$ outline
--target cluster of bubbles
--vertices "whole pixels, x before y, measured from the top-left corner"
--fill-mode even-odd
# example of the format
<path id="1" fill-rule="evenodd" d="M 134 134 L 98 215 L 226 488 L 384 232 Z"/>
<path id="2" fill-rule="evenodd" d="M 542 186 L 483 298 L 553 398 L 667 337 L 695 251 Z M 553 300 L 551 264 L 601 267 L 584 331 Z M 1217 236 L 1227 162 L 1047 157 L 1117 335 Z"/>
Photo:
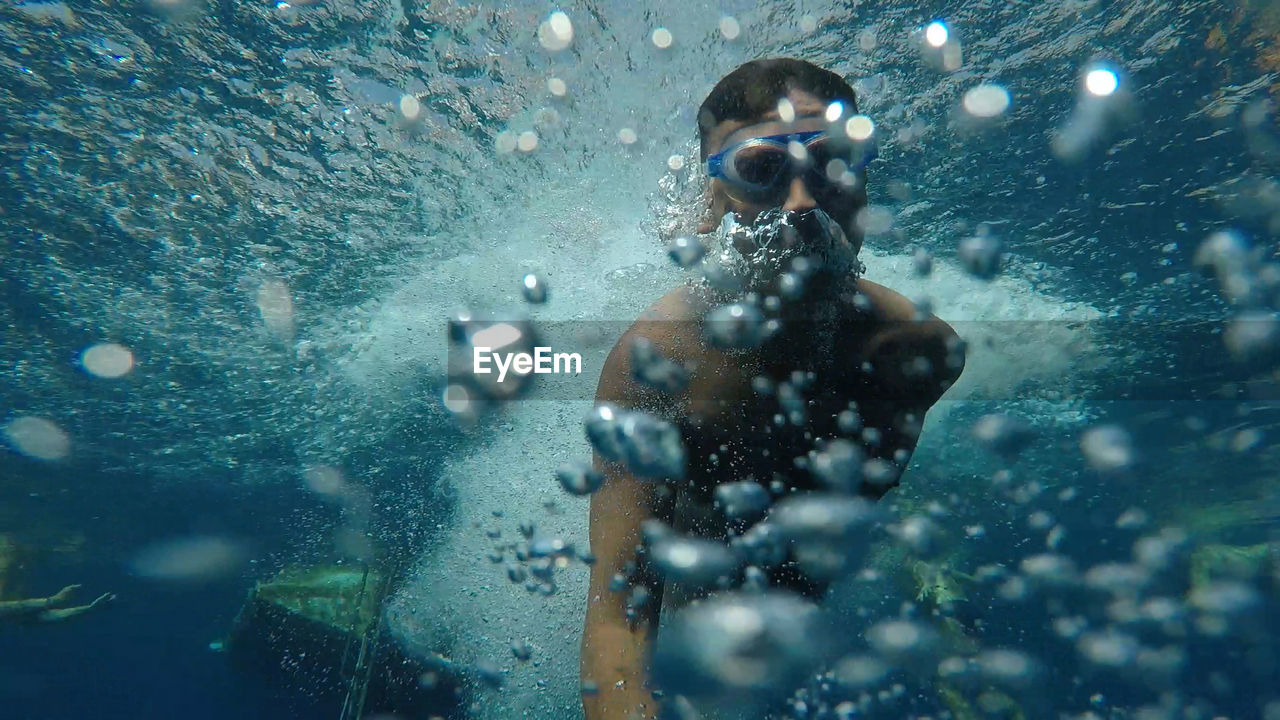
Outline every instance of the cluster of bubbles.
<path id="1" fill-rule="evenodd" d="M 29 415 L 20 415 L 5 423 L 0 433 L 12 449 L 29 458 L 47 462 L 64 460 L 71 454 L 72 438 L 63 428 L 48 418 Z M 88 375 L 96 379 L 115 380 L 126 377 L 134 370 L 136 362 L 132 350 L 122 344 L 111 342 L 101 342 L 85 348 L 79 356 L 79 367 Z"/>
<path id="2" fill-rule="evenodd" d="M 664 581 L 713 595 L 677 613 L 655 648 L 652 679 L 675 708 L 716 707 L 718 712 L 745 712 L 785 697 L 835 651 L 830 620 L 811 601 L 788 592 L 769 589 L 768 577 L 790 557 L 805 576 L 829 582 L 859 570 L 873 541 L 883 530 L 883 513 L 859 493 L 869 486 L 882 489 L 895 483 L 899 470 L 891 463 L 864 455 L 860 445 L 841 439 L 816 446 L 805 461 L 821 490 L 790 495 L 780 479 L 768 487 L 751 480 L 721 483 L 713 491 L 715 505 L 733 529 L 727 541 L 685 535 L 657 520 L 645 521 L 639 551 Z M 801 214 L 774 209 L 760 214 L 750 225 L 729 214 L 708 238 L 680 234 L 670 238 L 666 254 L 676 266 L 696 273 L 700 288 L 719 300 L 710 307 L 701 324 L 707 345 L 729 351 L 756 348 L 781 329 L 784 307 L 801 298 L 818 272 L 855 282 L 863 268 L 841 225 L 820 209 Z M 584 420 L 584 432 L 602 462 L 616 463 L 640 480 L 676 484 L 685 477 L 688 459 L 677 425 L 650 413 L 605 403 L 597 405 Z M 689 371 L 663 355 L 653 342 L 639 338 L 630 344 L 633 380 L 667 395 L 685 390 Z M 777 398 L 783 423 L 807 424 L 805 389 L 812 380 L 802 374 L 782 383 L 758 377 L 752 389 Z M 609 589 L 623 595 L 628 616 L 634 619 L 653 596 L 632 563 L 614 577 Z M 563 489 L 575 495 L 588 494 L 602 486 L 605 478 L 587 463 L 563 467 L 557 475 Z M 854 142 L 870 142 L 875 125 L 864 116 L 844 117 L 843 107 L 834 107 L 828 116 Z M 840 415 L 841 431 L 856 434 L 863 430 L 855 404 Z M 780 103 L 780 117 L 794 117 L 794 109 Z"/>
<path id="3" fill-rule="evenodd" d="M 1216 280 L 1221 294 L 1233 308 L 1233 315 L 1223 332 L 1223 340 L 1232 358 L 1243 365 L 1262 371 L 1275 369 L 1280 361 L 1280 295 L 1280 263 L 1268 260 L 1268 248 L 1262 245 L 1252 245 L 1243 234 L 1232 230 L 1224 230 L 1211 234 L 1198 248 L 1194 258 L 1195 266 Z"/>
<path id="4" fill-rule="evenodd" d="M 740 223 L 733 213 L 726 214 L 709 240 L 717 251 L 710 258 L 698 239 L 687 236 L 676 238 L 668 248 L 668 255 L 682 267 L 699 267 L 703 285 L 725 292 L 743 293 L 742 302 L 728 304 L 713 312 L 735 317 L 745 313 L 754 319 L 759 312 L 760 324 L 764 323 L 763 313 L 777 313 L 784 301 L 801 297 L 808 280 L 816 273 L 821 272 L 853 279 L 865 270 L 840 224 L 824 211 L 816 208 L 805 213 L 794 213 L 775 208 L 762 213 L 750 224 Z M 778 295 L 760 297 L 760 292 L 775 280 L 779 281 Z M 741 312 L 732 309 L 737 305 L 743 306 Z"/>
<path id="5" fill-rule="evenodd" d="M 495 526 L 486 530 L 486 537 L 493 542 L 487 556 L 489 562 L 504 567 L 506 579 L 513 584 L 522 585 L 526 591 L 546 596 L 554 595 L 558 589 L 555 579 L 555 572 L 568 567 L 575 561 L 588 566 L 594 563 L 595 559 L 590 553 L 578 553 L 574 545 L 562 538 L 539 531 L 535 523 L 526 520 L 518 524 L 516 537 L 510 541 L 504 540 L 501 528 Z M 565 467 L 558 474 L 565 483 L 565 476 L 581 472 L 578 468 Z M 600 482 L 596 481 L 593 486 L 577 487 L 575 494 L 584 494 L 598 488 Z M 523 659 L 524 649 L 512 647 L 517 659 Z M 500 511 L 493 511 L 494 519 L 501 519 L 504 514 Z"/>
<path id="6" fill-rule="evenodd" d="M 821 490 L 798 495 L 751 481 L 725 482 L 714 489 L 715 505 L 731 526 L 727 543 L 683 534 L 655 520 L 645 523 L 641 553 L 665 580 L 715 593 L 677 614 L 654 652 L 653 679 L 677 709 L 695 713 L 690 701 L 744 714 L 787 698 L 792 717 L 853 718 L 904 700 L 909 682 L 939 681 L 977 695 L 987 714 L 1036 709 L 1035 686 L 1047 675 L 1043 662 L 1019 648 L 981 646 L 958 628 L 950 601 L 921 598 L 882 618 L 860 613 L 867 625 L 857 638 L 841 636 L 831 614 L 790 593 L 768 589 L 768 576 L 790 556 L 807 576 L 825 581 L 876 580 L 867 556 L 876 543 L 887 538 L 943 584 L 947 507 L 942 502 L 900 519 L 860 496 L 868 489 L 883 491 L 897 482 L 896 464 L 866 456 L 860 444 L 841 439 L 818 443 L 796 466 L 812 475 Z M 1113 520 L 1117 530 L 1147 532 L 1132 541 L 1131 559 L 1081 566 L 1061 550 L 1069 533 L 1066 524 L 1033 504 L 1047 493 L 1039 481 L 1019 482 L 1004 468 L 991 479 L 994 491 L 1044 543 L 1008 563 L 979 566 L 970 579 L 995 602 L 1045 607 L 1053 633 L 1089 671 L 1129 673 L 1135 682 L 1159 693 L 1173 712 L 1169 691 L 1187 661 L 1186 637 L 1230 639 L 1257 628 L 1264 601 L 1248 574 L 1224 573 L 1183 593 L 1177 589 L 1191 542 L 1176 528 L 1152 529 L 1142 508 L 1128 508 Z M 744 225 L 731 214 L 704 240 L 664 226 L 667 255 L 676 266 L 697 273 L 703 287 L 731 300 L 714 305 L 703 318 L 707 345 L 729 351 L 757 348 L 781 329 L 780 310 L 802 295 L 816 272 L 856 278 L 863 269 L 838 223 L 818 209 L 804 218 L 775 209 Z M 1280 343 L 1280 270 L 1236 233 L 1211 236 L 1197 256 L 1196 264 L 1213 273 L 1239 313 L 1223 337 L 1238 360 L 1274 362 Z M 585 434 L 600 458 L 649 483 L 677 483 L 685 479 L 690 461 L 677 425 L 655 414 L 604 403 L 584 418 Z M 1075 110 L 1051 141 L 1054 153 L 1065 162 L 1081 159 L 1131 110 L 1116 71 L 1101 65 L 1085 69 Z M 531 593 L 555 593 L 555 572 L 575 561 L 594 563 L 561 538 L 542 536 L 527 522 L 510 543 L 492 529 L 490 560 Z M 1132 436 L 1119 424 L 1088 427 L 1077 439 L 1086 466 L 1103 475 L 1125 473 L 1139 461 Z M 981 417 L 972 427 L 972 440 L 1010 466 L 1040 435 L 1021 418 L 998 414 Z M 633 380 L 668 396 L 685 391 L 689 371 L 640 337 L 628 347 Z M 959 265 L 974 277 L 991 281 L 1004 263 L 1004 246 L 987 225 L 958 245 Z M 947 73 L 962 66 L 961 43 L 953 30 L 939 20 L 920 29 L 924 59 Z M 991 120 L 1009 113 L 1013 95 L 999 84 L 982 83 L 962 93 L 961 108 L 972 119 Z M 477 345 L 477 335 L 503 325 L 509 346 L 531 345 L 532 327 L 478 322 L 468 316 L 452 323 L 450 340 L 465 350 Z M 554 478 L 568 495 L 590 497 L 606 482 L 601 467 L 582 461 L 561 466 Z M 633 619 L 654 597 L 630 564 L 609 583 Z M 783 423 L 805 425 L 803 380 L 754 388 L 777 396 Z M 845 116 L 836 102 L 826 118 L 852 144 L 873 142 L 877 126 L 866 115 Z M 537 34 L 546 50 L 558 52 L 573 44 L 573 24 L 559 11 L 544 21 Z M 548 301 L 546 279 L 534 274 L 523 277 L 521 293 L 531 305 Z M 537 135 L 499 133 L 501 152 L 534 150 Z M 874 443 L 852 405 L 841 417 L 840 430 Z M 455 382 L 450 386 L 468 399 L 502 397 L 505 391 Z M 921 248 L 911 256 L 916 274 L 930 276 L 935 259 Z M 869 208 L 857 221 L 868 234 L 891 223 Z M 675 42 L 671 31 L 659 26 L 649 36 L 654 47 L 665 51 Z M 726 16 L 718 27 L 727 40 L 741 34 L 739 22 Z M 670 179 L 687 169 L 684 155 L 669 157 Z M 858 181 L 847 167 L 826 169 L 832 180 Z M 616 137 L 624 147 L 639 142 L 635 130 L 622 127 Z M 517 660 L 528 660 L 530 647 L 518 639 L 510 648 Z M 795 109 L 784 99 L 777 108 L 782 122 L 794 121 Z M 977 523 L 963 528 L 968 539 L 984 538 L 987 528 Z M 554 77 L 547 88 L 559 98 L 567 89 Z M 479 668 L 480 678 L 493 687 L 501 680 Z M 1069 503 L 1078 491 L 1067 487 L 1056 498 Z M 1096 711 L 1106 708 L 1105 697 L 1089 698 Z M 859 40 L 868 51 L 876 46 L 873 34 Z M 583 692 L 597 691 L 590 679 Z"/>
<path id="7" fill-rule="evenodd" d="M 686 470 L 686 455 L 678 428 L 670 422 L 647 412 L 625 409 L 606 403 L 595 407 L 584 421 L 586 434 L 596 452 L 606 461 L 622 463 L 635 477 L 650 480 L 677 480 L 683 478 Z"/>
<path id="8" fill-rule="evenodd" d="M 330 465 L 313 465 L 303 472 L 304 485 L 321 499 L 338 507 L 342 512 L 342 520 L 334 533 L 334 545 L 339 554 L 347 558 L 362 560 L 367 560 L 373 556 L 373 549 L 368 529 L 372 518 L 373 504 L 368 488 L 361 484 L 348 482 L 341 470 Z"/>
<path id="9" fill-rule="evenodd" d="M 984 645 L 955 617 L 955 604 L 940 589 L 947 581 L 946 503 L 900 519 L 859 496 L 869 485 L 891 486 L 897 479 L 894 464 L 867 459 L 856 442 L 837 440 L 819 444 L 799 466 L 815 476 L 821 491 L 787 496 L 753 481 L 725 482 L 714 489 L 715 504 L 732 529 L 727 543 L 684 535 L 654 520 L 645 524 L 641 551 L 665 580 L 713 593 L 678 613 L 654 650 L 653 677 L 663 701 L 691 718 L 703 707 L 744 718 L 784 700 L 791 718 L 843 718 L 898 713 L 910 699 L 909 684 L 931 684 L 956 717 L 978 712 L 963 697 L 974 697 L 981 712 L 993 715 L 1049 712 L 1038 686 L 1051 674 L 1047 661 L 1018 646 Z M 1072 486 L 1051 495 L 1037 479 L 1019 483 L 1010 468 L 1041 435 L 1033 425 L 1017 417 L 993 413 L 974 422 L 971 438 L 1007 465 L 992 477 L 993 490 L 1042 541 L 1004 563 L 980 566 L 969 579 L 975 599 L 1048 613 L 1048 626 L 1070 659 L 1053 661 L 1076 669 L 1079 683 L 1115 676 L 1157 700 L 1137 708 L 1135 717 L 1210 716 L 1203 702 L 1177 693 L 1178 679 L 1190 664 L 1194 646 L 1238 641 L 1254 649 L 1268 637 L 1263 611 L 1269 603 L 1257 587 L 1267 561 L 1246 570 L 1222 569 L 1189 586 L 1185 568 L 1195 548 L 1186 532 L 1175 527 L 1153 528 L 1148 512 L 1134 506 L 1114 516 L 1115 529 L 1133 533 L 1129 558 L 1082 565 L 1063 551 L 1073 530 L 1042 506 L 1047 494 L 1069 504 L 1080 492 Z M 730 215 L 706 240 L 679 233 L 668 240 L 667 255 L 676 266 L 698 272 L 704 285 L 737 297 L 712 308 L 704 318 L 707 344 L 729 350 L 757 347 L 779 329 L 777 311 L 800 293 L 814 268 L 830 265 L 857 275 L 856 257 L 842 255 L 838 225 L 818 216 L 804 242 L 796 242 L 796 217 L 776 211 L 745 227 Z M 884 618 L 858 611 L 869 622 L 858 636 L 837 632 L 831 615 L 796 595 L 768 588 L 768 576 L 790 555 L 808 577 L 838 582 L 878 580 L 868 565 L 868 550 L 887 538 L 937 584 Z M 1196 262 L 1214 274 L 1249 326 L 1238 317 L 1223 336 L 1235 357 L 1274 364 L 1280 336 L 1274 311 L 1280 301 L 1280 271 L 1234 233 L 1219 233 L 1206 242 Z M 621 463 L 637 477 L 660 481 L 683 477 L 666 469 L 687 462 L 676 428 L 652 415 L 602 404 L 585 419 L 586 435 L 603 460 Z M 1101 422 L 1078 434 L 1079 457 L 1101 478 L 1123 477 L 1140 463 L 1134 438 L 1123 426 Z M 636 379 L 666 393 L 682 391 L 688 375 L 649 344 L 632 348 Z M 1004 247 L 987 226 L 960 243 L 959 262 L 973 276 L 990 281 L 1001 269 Z M 980 87 L 964 100 L 973 114 L 996 116 L 1008 108 L 1008 93 L 997 87 Z M 632 581 L 629 566 L 610 586 L 625 595 L 629 616 L 652 599 L 649 587 Z M 568 492 L 588 495 L 604 483 L 598 471 L 582 464 L 559 479 Z M 1100 102 L 1117 93 L 1118 78 L 1101 67 L 1085 76 L 1086 93 Z M 770 387 L 784 409 L 792 404 L 804 424 L 802 384 Z M 1111 711 L 1107 695 L 1094 691 L 1077 717 L 1090 720 Z M 917 275 L 930 275 L 934 257 L 922 248 L 911 257 Z M 963 527 L 966 539 L 981 540 L 988 529 L 977 523 Z M 861 426 L 854 406 L 840 429 L 854 432 Z M 776 297 L 760 293 L 770 278 L 782 278 Z M 1280 703 L 1264 703 L 1266 712 L 1279 716 Z M 1080 112 L 1118 112 L 1112 104 Z"/>

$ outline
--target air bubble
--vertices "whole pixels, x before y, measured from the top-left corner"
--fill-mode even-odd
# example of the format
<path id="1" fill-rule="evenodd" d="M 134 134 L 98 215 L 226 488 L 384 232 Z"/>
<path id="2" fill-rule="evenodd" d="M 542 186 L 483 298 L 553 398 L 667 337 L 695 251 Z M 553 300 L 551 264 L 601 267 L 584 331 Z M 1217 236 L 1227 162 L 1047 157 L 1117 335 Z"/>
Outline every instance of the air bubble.
<path id="1" fill-rule="evenodd" d="M 690 268 L 702 260 L 706 252 L 706 248 L 697 238 L 690 236 L 677 236 L 667 247 L 667 254 L 675 264 L 683 268 Z"/>
<path id="2" fill-rule="evenodd" d="M 733 553 L 724 545 L 715 541 L 690 537 L 668 536 L 662 538 L 650 548 L 649 558 L 663 573 L 667 579 L 694 587 L 711 586 L 722 578 L 726 578 L 737 569 L 738 563 Z"/>
<path id="3" fill-rule="evenodd" d="M 603 475 L 593 468 L 588 462 L 577 462 L 562 466 L 555 473 L 557 479 L 566 491 L 576 496 L 584 496 L 593 493 L 601 487 L 604 481 Z"/>
<path id="4" fill-rule="evenodd" d="M 874 625 L 866 631 L 866 638 L 869 645 L 884 657 L 897 662 L 914 660 L 931 652 L 937 641 L 936 635 L 926 626 L 906 620 L 889 620 Z"/>
<path id="5" fill-rule="evenodd" d="M 10 445 L 20 453 L 36 459 L 50 461 L 62 459 L 70 453 L 70 437 L 54 423 L 44 418 L 29 416 L 23 416 L 10 421 L 4 428 L 3 432 Z"/>
<path id="6" fill-rule="evenodd" d="M 625 413 L 618 407 L 607 403 L 603 403 L 593 408 L 584 420 L 584 428 L 588 439 L 597 453 L 607 460 L 616 461 L 622 460 L 625 452 L 621 443 L 618 431 L 618 423 Z"/>
<path id="7" fill-rule="evenodd" d="M 1248 364 L 1274 360 L 1280 353 L 1280 318 L 1276 313 L 1260 310 L 1246 310 L 1229 320 L 1223 333 L 1223 342 L 1233 360 L 1239 363 Z"/>
<path id="8" fill-rule="evenodd" d="M 261 318 L 267 330 L 280 341 L 291 343 L 294 335 L 294 309 L 289 289 L 283 281 L 276 279 L 269 279 L 262 282 L 258 290 L 256 302 Z"/>
<path id="9" fill-rule="evenodd" d="M 132 562 L 133 572 L 150 579 L 187 582 L 202 581 L 233 574 L 244 560 L 244 552 L 240 545 L 224 538 L 212 536 L 196 536 L 176 539 L 152 545 L 139 553 Z"/>
<path id="10" fill-rule="evenodd" d="M 1129 666 L 1135 661 L 1140 649 L 1138 641 L 1131 636 L 1112 630 L 1107 630 L 1102 632 L 1086 633 L 1080 636 L 1077 646 L 1080 653 L 1090 661 L 1100 666 L 1120 668 Z"/>
<path id="11" fill-rule="evenodd" d="M 1137 529 L 1146 525 L 1149 519 L 1148 514 L 1140 508 L 1130 508 L 1123 512 L 1117 519 L 1115 524 L 1118 529 Z"/>
<path id="12" fill-rule="evenodd" d="M 1112 472 L 1127 469 L 1135 462 L 1135 454 L 1129 433 L 1117 425 L 1106 425 L 1086 430 L 1081 437 L 1080 446 L 1088 464 L 1095 469 L 1104 472 Z"/>
<path id="13" fill-rule="evenodd" d="M 730 16 L 725 16 L 720 19 L 719 24 L 719 30 L 724 38 L 731 41 L 738 38 L 741 30 L 740 23 L 734 18 Z"/>
<path id="14" fill-rule="evenodd" d="M 765 318 L 755 306 L 739 303 L 735 303 L 716 308 L 707 314 L 705 321 L 705 332 L 712 345 L 719 348 L 734 349 L 744 349 L 757 347 L 765 340 Z"/>
<path id="15" fill-rule="evenodd" d="M 528 643 L 523 640 L 516 640 L 512 642 L 510 647 L 514 657 L 521 662 L 528 661 L 532 655 L 532 648 Z"/>
<path id="16" fill-rule="evenodd" d="M 936 524 L 926 516 L 920 515 L 915 515 L 905 519 L 894 529 L 893 534 L 919 556 L 924 557 L 930 557 L 940 550 L 941 544 L 941 532 Z"/>
<path id="17" fill-rule="evenodd" d="M 81 355 L 81 364 L 87 372 L 97 377 L 111 379 L 122 377 L 130 372 L 134 366 L 134 355 L 126 346 L 114 343 L 100 343 L 87 348 Z"/>
<path id="18" fill-rule="evenodd" d="M 879 205 L 868 205 L 859 210 L 855 217 L 855 222 L 858 228 L 866 235 L 872 236 L 887 233 L 893 228 L 893 212 L 886 207 Z"/>
<path id="19" fill-rule="evenodd" d="M 871 138 L 875 130 L 875 122 L 869 117 L 861 114 L 852 116 L 845 122 L 844 131 L 848 138 L 855 141 L 865 141 Z"/>
<path id="20" fill-rule="evenodd" d="M 780 121 L 786 124 L 794 123 L 796 115 L 794 106 L 788 98 L 781 98 L 777 104 L 777 111 Z"/>
<path id="21" fill-rule="evenodd" d="M 547 19 L 541 23 L 538 29 L 538 38 L 541 45 L 549 51 L 556 52 L 566 49 L 571 44 L 574 34 L 572 23 L 568 15 L 563 12 L 558 11 L 552 13 Z"/>
<path id="22" fill-rule="evenodd" d="M 1241 582 L 1219 581 L 1192 590 L 1188 597 L 1188 603 L 1203 612 L 1226 616 L 1243 614 L 1253 610 L 1262 604 L 1261 598 L 1256 590 Z"/>
<path id="23" fill-rule="evenodd" d="M 665 393 L 672 394 L 682 392 L 688 385 L 688 374 L 683 367 L 665 358 L 651 341 L 646 338 L 638 336 L 632 339 L 630 348 L 632 376 L 641 383 Z"/>
<path id="24" fill-rule="evenodd" d="M 865 458 L 862 450 L 852 442 L 842 439 L 837 439 L 830 442 L 821 450 L 813 455 L 810 470 L 826 488 L 840 492 L 852 493 L 856 491 L 862 478 L 862 466 Z"/>
<path id="25" fill-rule="evenodd" d="M 864 498 L 818 492 L 790 496 L 776 504 L 770 514 L 770 523 L 776 525 L 782 537 L 790 541 L 795 559 L 803 571 L 818 579 L 833 578 L 858 563 L 870 544 L 879 515 L 874 505 Z"/>
<path id="26" fill-rule="evenodd" d="M 714 491 L 715 504 L 725 516 L 731 520 L 746 522 L 752 522 L 763 516 L 771 504 L 771 500 L 765 489 L 756 482 L 747 481 L 722 483 Z"/>
<path id="27" fill-rule="evenodd" d="M 842 659 L 837 665 L 834 671 L 835 680 L 843 686 L 852 689 L 862 689 L 876 686 L 888 675 L 890 668 L 875 657 L 863 655 L 854 655 Z"/>
<path id="28" fill-rule="evenodd" d="M 1020 567 L 1023 573 L 1033 580 L 1052 586 L 1061 586 L 1069 584 L 1075 581 L 1077 574 L 1074 562 L 1069 558 L 1062 555 L 1052 554 L 1032 555 L 1022 560 Z"/>
<path id="29" fill-rule="evenodd" d="M 548 290 L 545 281 L 539 276 L 535 274 L 527 274 L 522 281 L 522 289 L 523 295 L 526 301 L 533 304 L 541 304 L 546 302 L 548 298 Z"/>
<path id="30" fill-rule="evenodd" d="M 1090 94 L 1101 97 L 1110 95 L 1115 92 L 1118 87 L 1119 81 L 1118 77 L 1113 71 L 1106 69 L 1095 69 L 1087 73 L 1084 80 L 1085 88 Z"/>
<path id="31" fill-rule="evenodd" d="M 925 39 L 928 44 L 935 48 L 941 48 L 946 44 L 949 37 L 949 32 L 945 24 L 940 21 L 934 21 L 925 28 Z"/>
<path id="32" fill-rule="evenodd" d="M 992 118 L 1003 114 L 1009 107 L 1011 99 L 1007 90 L 999 85 L 989 84 L 983 84 L 969 90 L 963 95 L 962 105 L 969 114 L 979 118 Z"/>
<path id="33" fill-rule="evenodd" d="M 318 494 L 328 496 L 338 496 L 347 488 L 341 471 L 336 468 L 325 465 L 319 465 L 309 468 L 304 474 L 304 480 L 308 488 Z"/>
<path id="34" fill-rule="evenodd" d="M 979 235 L 963 239 L 958 247 L 958 256 L 964 269 L 971 275 L 983 280 L 992 280 L 999 271 L 1003 252 L 1002 245 L 998 239 L 987 235 Z"/>
<path id="35" fill-rule="evenodd" d="M 930 275 L 933 267 L 933 256 L 928 250 L 921 248 L 917 248 L 913 253 L 912 257 L 913 265 L 916 275 L 923 277 Z"/>
<path id="36" fill-rule="evenodd" d="M 789 593 L 768 591 L 755 595 L 718 595 L 679 611 L 669 626 L 658 637 L 652 663 L 654 679 L 666 694 L 683 695 L 734 717 L 755 707 L 759 703 L 780 702 L 825 659 L 831 634 L 816 607 Z"/>
<path id="37" fill-rule="evenodd" d="M 990 414 L 982 417 L 972 426 L 972 435 L 981 444 L 996 454 L 1009 458 L 1015 456 L 1034 440 L 1035 433 L 1032 427 L 1019 419 L 1003 415 Z"/>
<path id="38" fill-rule="evenodd" d="M 421 104 L 418 98 L 413 95 L 406 94 L 401 96 L 399 103 L 399 108 L 400 112 L 405 119 L 409 121 L 414 121 L 420 116 L 421 110 Z"/>
<path id="39" fill-rule="evenodd" d="M 465 386 L 456 383 L 447 385 L 442 394 L 442 402 L 447 411 L 457 416 L 467 417 L 473 415 L 476 409 L 476 401 L 471 397 L 471 393 Z"/>

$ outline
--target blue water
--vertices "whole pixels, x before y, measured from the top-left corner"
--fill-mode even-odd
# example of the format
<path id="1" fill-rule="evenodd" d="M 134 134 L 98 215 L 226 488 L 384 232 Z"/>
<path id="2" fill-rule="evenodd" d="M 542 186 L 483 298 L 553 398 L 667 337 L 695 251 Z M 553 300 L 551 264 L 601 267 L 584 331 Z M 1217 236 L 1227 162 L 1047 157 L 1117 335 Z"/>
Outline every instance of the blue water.
<path id="1" fill-rule="evenodd" d="M 227 654 L 211 651 L 210 644 L 225 638 L 253 580 L 269 576 L 282 565 L 282 556 L 301 559 L 309 554 L 302 545 L 307 522 L 332 522 L 310 496 L 299 490 L 221 491 L 201 486 L 180 489 L 157 487 L 145 477 L 133 476 L 131 486 L 98 487 L 91 475 L 65 484 L 63 498 L 74 493 L 77 503 L 45 497 L 5 497 L 5 507 L 33 517 L 47 517 L 51 502 L 57 502 L 57 517 L 85 535 L 84 548 L 73 554 L 47 554 L 21 574 L 21 587 L 33 594 L 50 594 L 67 584 L 81 584 L 76 598 L 87 602 L 105 591 L 118 596 L 107 610 L 58 624 L 2 627 L 0 643 L 16 652 L 6 655 L 3 668 L 6 717 L 199 717 L 308 717 L 324 715 L 329 708 L 298 693 L 270 686 L 228 662 Z M 214 532 L 255 539 L 253 563 L 239 573 L 168 585 L 132 573 L 129 564 L 139 549 L 159 538 Z M 27 487 L 44 486 L 50 479 L 20 460 Z"/>

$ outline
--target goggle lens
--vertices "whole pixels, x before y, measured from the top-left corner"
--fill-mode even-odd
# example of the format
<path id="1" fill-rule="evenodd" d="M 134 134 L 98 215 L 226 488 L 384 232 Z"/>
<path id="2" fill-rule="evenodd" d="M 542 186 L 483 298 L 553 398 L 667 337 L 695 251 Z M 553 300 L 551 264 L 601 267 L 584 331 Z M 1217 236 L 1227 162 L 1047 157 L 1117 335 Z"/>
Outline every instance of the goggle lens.
<path id="1" fill-rule="evenodd" d="M 757 145 L 743 148 L 734 154 L 733 159 L 735 176 L 743 182 L 762 186 L 773 185 L 788 165 L 789 159 L 786 151 L 773 146 Z"/>
<path id="2" fill-rule="evenodd" d="M 855 165 L 846 147 L 844 152 L 825 137 L 819 137 L 802 146 L 803 151 L 771 144 L 755 144 L 745 146 L 732 153 L 729 159 L 732 163 L 731 184 L 737 195 L 753 200 L 771 199 L 786 191 L 792 177 L 808 172 L 812 191 L 825 196 L 849 190 L 849 184 L 845 183 L 842 170 L 852 171 L 861 164 Z"/>

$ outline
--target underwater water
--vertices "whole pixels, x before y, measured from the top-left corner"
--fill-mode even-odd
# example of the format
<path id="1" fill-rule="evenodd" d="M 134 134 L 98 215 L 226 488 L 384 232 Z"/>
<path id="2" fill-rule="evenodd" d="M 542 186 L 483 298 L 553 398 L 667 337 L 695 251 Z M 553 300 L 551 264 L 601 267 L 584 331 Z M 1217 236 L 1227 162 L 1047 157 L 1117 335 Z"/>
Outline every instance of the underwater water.
<path id="1" fill-rule="evenodd" d="M 874 128 L 879 157 L 868 166 L 864 277 L 898 291 L 951 325 L 966 344 L 965 371 L 927 415 L 911 462 L 812 618 L 736 588 L 737 611 L 663 616 L 669 714 L 714 717 L 714 705 L 775 701 L 792 717 L 1280 718 L 1277 533 L 1280 412 L 1280 184 L 1280 5 L 1273 1 L 819 2 L 428 2 L 421 0 L 1 2 L 0 224 L 0 718 L 161 717 L 582 718 L 581 644 L 588 594 L 589 498 L 565 492 L 556 470 L 593 456 L 584 425 L 608 350 L 647 306 L 702 271 L 673 264 L 667 244 L 694 231 L 704 205 L 696 119 L 701 101 L 721 77 L 752 58 L 799 57 L 846 77 Z M 523 322 L 582 357 L 582 373 L 539 379 L 513 400 L 478 409 L 450 394 L 451 334 L 461 314 Z M 73 607 L 114 596 L 62 622 L 3 610 L 76 584 Z M 768 618 L 779 634 L 736 649 L 722 617 Z M 966 240 L 999 240 L 999 270 L 987 273 Z M 521 283 L 533 274 L 549 293 L 532 304 Z M 709 259 L 727 248 L 711 234 Z"/>

